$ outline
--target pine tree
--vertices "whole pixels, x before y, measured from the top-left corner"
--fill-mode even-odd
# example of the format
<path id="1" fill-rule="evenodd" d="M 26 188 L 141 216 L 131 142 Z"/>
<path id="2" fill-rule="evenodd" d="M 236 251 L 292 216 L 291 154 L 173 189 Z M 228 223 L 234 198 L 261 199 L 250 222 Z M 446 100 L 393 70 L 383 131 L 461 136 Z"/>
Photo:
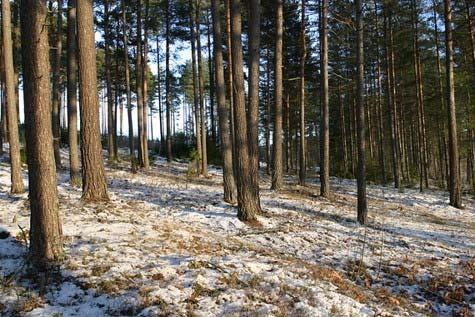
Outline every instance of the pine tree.
<path id="1" fill-rule="evenodd" d="M 50 74 L 48 32 L 44 27 L 47 15 L 46 1 L 28 0 L 21 0 L 21 32 L 24 85 L 24 95 L 27 153 L 29 176 L 29 195 L 31 215 L 30 224 L 30 260 L 37 268 L 42 269 L 48 266 L 49 262 L 59 260 L 63 257 L 62 238 L 62 228 L 59 215 L 58 204 L 56 170 L 53 149 L 53 138 L 51 126 L 51 113 Z"/>
<path id="2" fill-rule="evenodd" d="M 107 185 L 102 154 L 101 140 L 99 126 L 99 103 L 97 89 L 96 63 L 90 63 L 96 60 L 96 53 L 94 39 L 93 6 L 91 0 L 77 0 L 78 49 L 78 53 L 80 89 L 81 146 L 82 160 L 83 192 L 82 199 L 86 201 L 95 201 L 108 200 Z"/>

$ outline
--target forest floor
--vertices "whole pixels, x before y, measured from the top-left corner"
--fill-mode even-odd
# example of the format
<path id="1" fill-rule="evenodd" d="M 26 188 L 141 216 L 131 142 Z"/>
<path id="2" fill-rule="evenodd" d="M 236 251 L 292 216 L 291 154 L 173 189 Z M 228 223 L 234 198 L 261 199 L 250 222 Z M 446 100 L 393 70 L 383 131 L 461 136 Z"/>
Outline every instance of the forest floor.
<path id="1" fill-rule="evenodd" d="M 284 191 L 277 193 L 269 190 L 269 177 L 261 176 L 261 203 L 268 216 L 258 218 L 261 226 L 248 227 L 236 218 L 236 208 L 222 202 L 222 178 L 220 169 L 211 168 L 209 178 L 187 177 L 188 164 L 157 159 L 149 170 L 130 173 L 126 162 L 106 166 L 111 202 L 98 204 L 83 204 L 80 200 L 81 190 L 68 185 L 68 170 L 60 171 L 58 188 L 65 240 L 65 259 L 58 271 L 32 282 L 25 261 L 28 240 L 29 214 L 27 195 L 9 195 L 9 166 L 0 162 L 0 316 L 11 316 L 305 316 L 475 316 L 475 201 L 464 195 L 465 210 L 449 208 L 447 193 L 432 190 L 421 193 L 410 188 L 400 192 L 392 188 L 373 185 L 368 186 L 369 206 L 369 226 L 363 227 L 356 222 L 356 181 L 332 178 L 333 199 L 320 199 L 318 181 L 311 179 L 306 187 L 296 186 L 296 179 L 288 177 Z"/>

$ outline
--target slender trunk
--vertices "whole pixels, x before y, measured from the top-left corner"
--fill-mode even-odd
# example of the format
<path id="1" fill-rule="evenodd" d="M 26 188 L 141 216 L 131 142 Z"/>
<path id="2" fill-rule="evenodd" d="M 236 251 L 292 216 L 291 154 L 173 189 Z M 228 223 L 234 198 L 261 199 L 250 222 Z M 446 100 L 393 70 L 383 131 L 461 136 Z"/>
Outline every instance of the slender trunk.
<path id="1" fill-rule="evenodd" d="M 132 108 L 131 93 L 129 61 L 128 50 L 128 37 L 127 32 L 128 26 L 126 18 L 126 9 L 125 0 L 121 0 L 122 18 L 122 24 L 124 57 L 125 79 L 126 92 L 127 106 L 128 128 L 129 153 L 132 172 L 136 170 L 135 151 L 133 125 Z"/>
<path id="2" fill-rule="evenodd" d="M 259 145 L 258 134 L 259 112 L 259 98 L 260 52 L 260 35 L 261 13 L 261 0 L 248 0 L 249 22 L 249 72 L 248 89 L 249 93 L 248 100 L 247 118 L 248 124 L 249 152 L 250 160 L 249 164 L 251 180 L 251 188 L 255 191 L 254 195 L 259 200 Z M 260 206 L 260 201 L 258 201 L 256 205 Z"/>
<path id="3" fill-rule="evenodd" d="M 22 0 L 21 5 L 22 55 L 24 83 L 24 96 L 27 151 L 29 187 L 29 196 L 31 216 L 30 221 L 30 260 L 40 271 L 49 267 L 49 262 L 61 260 L 63 256 L 62 242 L 62 228 L 59 214 L 56 171 L 54 157 L 51 113 L 50 76 L 48 32 L 44 27 L 47 14 L 46 1 Z"/>
<path id="4" fill-rule="evenodd" d="M 206 17 L 207 33 L 207 38 L 208 60 L 209 82 L 210 107 L 210 112 L 211 134 L 212 143 L 216 144 L 217 142 L 216 130 L 215 109 L 215 73 L 213 69 L 213 58 L 211 50 L 211 23 L 209 19 L 209 15 L 207 11 Z"/>
<path id="5" fill-rule="evenodd" d="M 450 0 L 444 0 L 445 23 L 446 61 L 446 94 L 448 111 L 449 141 L 449 155 L 450 177 L 449 185 L 450 199 L 450 205 L 457 208 L 462 208 L 461 195 L 460 171 L 458 145 L 457 124 L 455 98 L 454 75 L 453 38 L 452 23 L 452 8 Z"/>
<path id="6" fill-rule="evenodd" d="M 2 33 L 3 55 L 4 77 L 5 81 L 6 107 L 7 115 L 6 115 L 9 134 L 8 135 L 11 170 L 11 193 L 15 194 L 24 192 L 24 186 L 22 177 L 20 153 L 20 146 L 17 111 L 16 106 L 16 100 L 14 76 L 13 49 L 11 34 L 11 12 L 9 0 L 2 0 Z"/>
<path id="7" fill-rule="evenodd" d="M 367 224 L 367 209 L 366 186 L 365 150 L 365 123 L 364 100 L 364 61 L 363 18 L 364 17 L 362 0 L 355 0 L 356 19 L 357 39 L 357 50 L 356 54 L 357 66 L 357 135 L 358 161 L 357 178 L 358 200 L 358 222 L 361 224 Z"/>
<path id="8" fill-rule="evenodd" d="M 283 175 L 282 130 L 282 87 L 283 89 L 282 80 L 283 32 L 283 0 L 277 0 L 276 21 L 276 32 L 275 55 L 275 116 L 273 146 L 274 144 L 273 163 L 272 188 L 274 190 L 280 190 L 283 186 Z"/>
<path id="9" fill-rule="evenodd" d="M 238 218 L 243 221 L 256 221 L 256 215 L 260 212 L 259 199 L 255 196 L 256 192 L 252 187 L 252 181 L 251 176 L 248 133 L 247 121 L 246 118 L 243 65 L 243 59 L 241 33 L 241 0 L 232 0 L 231 15 L 232 41 L 233 80 L 234 84 L 235 99 L 234 110 L 236 149 L 237 158 L 236 160 L 238 204 Z"/>
<path id="10" fill-rule="evenodd" d="M 347 144 L 346 125 L 345 114 L 344 103 L 343 92 L 341 87 L 341 83 L 339 81 L 338 85 L 339 105 L 340 126 L 341 132 L 342 155 L 343 157 L 343 165 L 344 175 L 346 175 L 348 171 L 348 155 Z"/>
<path id="11" fill-rule="evenodd" d="M 60 119 L 61 93 L 61 77 L 60 73 L 61 69 L 62 40 L 62 12 L 63 0 L 58 0 L 58 8 L 55 35 L 55 48 L 53 56 L 53 66 L 52 73 L 53 71 L 52 86 L 53 93 L 52 100 L 52 124 L 54 143 L 54 152 L 56 165 L 57 169 L 61 168 L 60 144 L 61 140 Z"/>
<path id="12" fill-rule="evenodd" d="M 191 39 L 192 70 L 193 92 L 193 106 L 195 121 L 195 129 L 196 142 L 198 158 L 198 170 L 201 170 L 202 154 L 201 129 L 201 120 L 199 100 L 198 81 L 197 73 L 196 42 L 196 30 L 195 26 L 196 22 L 196 16 L 194 8 L 194 4 L 193 0 L 189 0 L 190 14 L 190 31 Z"/>
<path id="13" fill-rule="evenodd" d="M 81 125 L 81 141 L 83 185 L 83 192 L 82 199 L 86 201 L 108 200 L 107 185 L 102 155 L 101 137 L 99 127 L 99 112 L 98 114 L 99 103 L 97 91 L 97 75 L 96 64 L 90 62 L 96 60 L 96 54 L 94 38 L 93 4 L 88 0 L 77 0 L 77 7 L 78 43 L 79 69 L 80 93 L 81 113 L 80 111 Z"/>
<path id="14" fill-rule="evenodd" d="M 305 116 L 305 65 L 307 53 L 306 43 L 305 20 L 305 0 L 301 0 L 301 28 L 300 32 L 301 48 L 301 52 L 299 70 L 300 83 L 299 92 L 300 111 L 299 115 L 300 137 L 299 160 L 299 185 L 305 185 L 307 164 L 306 157 L 306 144 L 305 137 L 306 133 Z"/>
<path id="15" fill-rule="evenodd" d="M 105 77 L 106 83 L 107 105 L 107 124 L 108 146 L 108 152 L 109 160 L 113 161 L 117 161 L 114 150 L 114 141 L 113 137 L 114 133 L 113 108 L 114 104 L 112 88 L 111 69 L 110 44 L 111 40 L 109 28 L 109 0 L 104 0 L 104 32 L 105 54 Z"/>
<path id="16" fill-rule="evenodd" d="M 143 152 L 142 151 L 143 159 L 143 167 L 148 168 L 150 164 L 149 162 L 148 149 L 148 134 L 147 130 L 148 110 L 148 77 L 147 75 L 149 70 L 148 67 L 148 45 L 149 13 L 149 0 L 145 0 L 145 6 L 144 29 L 144 35 L 143 54 L 141 66 L 142 80 L 143 106 L 143 116 L 142 135 L 141 139 Z"/>
<path id="17" fill-rule="evenodd" d="M 329 131 L 329 104 L 328 69 L 328 32 L 327 28 L 328 20 L 328 0 L 322 0 L 321 5 L 321 28 L 320 32 L 321 42 L 321 63 L 322 107 L 322 112 L 321 137 L 322 141 L 321 150 L 320 174 L 321 188 L 321 196 L 329 198 L 330 193 L 330 188 L 329 184 L 330 154 L 329 140 L 330 136 Z"/>
<path id="18" fill-rule="evenodd" d="M 221 39 L 221 26 L 219 18 L 220 14 L 219 4 L 218 0 L 212 0 L 212 14 L 214 37 L 213 35 L 214 45 L 214 57 L 216 77 L 216 92 L 218 111 L 218 115 L 221 143 L 221 149 L 223 157 L 223 173 L 224 195 L 224 201 L 232 204 L 236 202 L 236 185 L 233 170 L 231 135 L 229 121 L 229 111 L 226 102 L 226 88 L 224 75 L 223 58 Z"/>
<path id="19" fill-rule="evenodd" d="M 162 107 L 161 76 L 160 59 L 159 38 L 157 34 L 156 43 L 156 47 L 157 57 L 156 55 L 157 63 L 157 79 L 158 101 L 159 122 L 160 128 L 160 154 L 164 154 L 164 149 L 163 145 L 165 144 L 165 139 L 163 125 L 162 112 L 163 114 Z"/>
<path id="20" fill-rule="evenodd" d="M 206 177 L 208 175 L 207 156 L 207 142 L 206 119 L 206 112 L 204 100 L 204 77 L 202 55 L 201 42 L 200 27 L 201 25 L 200 20 L 201 0 L 197 0 L 197 4 L 195 10 L 195 20 L 198 60 L 198 79 L 199 101 L 199 105 L 200 111 L 199 111 L 201 127 L 201 145 L 202 149 L 201 166 L 201 174 Z"/>
<path id="21" fill-rule="evenodd" d="M 67 17 L 68 21 L 67 32 L 67 84 L 68 118 L 68 130 L 70 169 L 70 181 L 73 186 L 79 186 L 81 182 L 79 157 L 77 116 L 78 106 L 77 96 L 78 80 L 77 40 L 76 32 L 76 0 L 68 0 L 68 8 Z"/>
<path id="22" fill-rule="evenodd" d="M 379 154 L 379 162 L 380 166 L 383 185 L 387 185 L 386 167 L 384 151 L 385 135 L 384 136 L 385 131 L 383 127 L 384 125 L 384 120 L 382 102 L 382 97 L 381 70 L 381 60 L 380 53 L 381 55 L 379 36 L 379 26 L 378 11 L 377 0 L 374 1 L 376 23 L 375 21 L 377 35 L 378 37 L 376 41 L 377 49 L 377 78 L 376 82 L 377 96 L 377 110 L 378 132 Z"/>
<path id="23" fill-rule="evenodd" d="M 170 54 L 170 8 L 170 1 L 166 0 L 166 9 L 167 7 L 166 14 L 166 139 L 167 157 L 167 161 L 170 162 L 173 160 L 172 146 L 171 123 L 171 91 Z"/>
<path id="24" fill-rule="evenodd" d="M 383 9 L 384 15 L 384 34 L 386 42 L 386 97 L 387 105 L 389 109 L 390 119 L 392 162 L 394 185 L 396 189 L 400 187 L 400 168 L 398 148 L 397 116 L 395 98 L 395 87 L 393 72 L 392 68 L 394 55 L 392 43 L 392 16 L 391 9 L 386 7 Z"/>
<path id="25" fill-rule="evenodd" d="M 267 175 L 271 175 L 271 144 L 270 140 L 271 136 L 271 104 L 270 81 L 270 65 L 271 61 L 269 52 L 271 51 L 267 47 L 266 66 L 266 133 L 266 171 Z"/>
<path id="26" fill-rule="evenodd" d="M 137 20 L 136 55 L 136 64 L 135 68 L 136 74 L 136 83 L 137 105 L 137 115 L 138 137 L 138 163 L 140 167 L 144 167 L 144 161 L 143 136 L 144 119 L 143 112 L 144 105 L 143 90 L 143 86 L 142 49 L 142 0 L 137 0 Z"/>
<path id="27" fill-rule="evenodd" d="M 228 95 L 230 115 L 230 122 L 231 136 L 233 156 L 233 168 L 235 176 L 236 174 L 236 157 L 237 159 L 236 150 L 235 131 L 234 122 L 235 124 L 234 115 L 234 95 L 233 74 L 232 51 L 232 45 L 231 22 L 231 0 L 225 0 L 226 22 L 226 35 L 227 57 L 227 81 Z"/>

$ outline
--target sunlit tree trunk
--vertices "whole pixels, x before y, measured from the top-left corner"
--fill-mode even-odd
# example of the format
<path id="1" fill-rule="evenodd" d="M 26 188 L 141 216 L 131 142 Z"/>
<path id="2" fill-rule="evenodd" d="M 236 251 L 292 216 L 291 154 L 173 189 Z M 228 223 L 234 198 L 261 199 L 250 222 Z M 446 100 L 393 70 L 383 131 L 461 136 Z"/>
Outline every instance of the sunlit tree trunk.
<path id="1" fill-rule="evenodd" d="M 449 124 L 449 162 L 450 170 L 449 181 L 450 205 L 457 208 L 462 208 L 461 193 L 460 168 L 458 146 L 458 139 L 455 98 L 454 75 L 453 39 L 452 22 L 452 6 L 450 0 L 444 0 L 445 25 L 446 63 L 446 93 L 448 112 Z"/>
<path id="2" fill-rule="evenodd" d="M 77 41 L 76 30 L 76 0 L 69 0 L 68 4 L 67 21 L 68 19 L 67 34 L 67 80 L 68 124 L 69 155 L 70 161 L 70 181 L 73 186 L 79 186 L 81 182 L 78 140 L 78 128 L 77 123 L 78 119 L 77 115 L 78 107 L 77 97 L 78 79 Z"/>
<path id="3" fill-rule="evenodd" d="M 96 53 L 94 35 L 93 5 L 91 0 L 77 0 L 78 49 L 79 63 L 80 96 L 81 110 L 80 114 L 81 122 L 81 142 L 83 186 L 83 191 L 82 200 L 89 201 L 108 200 L 107 186 L 102 155 L 101 137 L 99 127 L 99 103 L 97 89 L 97 76 L 96 63 L 91 63 L 91 61 L 96 61 Z"/>
<path id="4" fill-rule="evenodd" d="M 56 171 L 53 147 L 53 136 L 51 128 L 51 105 L 48 31 L 44 27 L 47 14 L 46 0 L 21 0 L 22 60 L 23 64 L 25 117 L 28 167 L 29 171 L 29 197 L 31 214 L 30 221 L 30 261 L 39 269 L 44 269 L 48 267 L 50 262 L 60 260 L 63 256 L 62 226 L 59 214 Z"/>
<path id="5" fill-rule="evenodd" d="M 8 129 L 9 133 L 8 134 L 11 170 L 11 193 L 22 193 L 24 190 L 24 186 L 22 177 L 20 153 L 20 145 L 18 123 L 18 115 L 16 107 L 16 99 L 14 75 L 13 48 L 11 30 L 11 12 L 9 0 L 2 0 L 2 33 L 3 55 L 4 76 L 5 84 L 5 95 Z"/>
<path id="6" fill-rule="evenodd" d="M 214 57 L 216 77 L 216 87 L 219 127 L 220 131 L 219 135 L 221 140 L 221 147 L 223 158 L 223 173 L 224 195 L 224 201 L 231 203 L 236 203 L 236 185 L 233 171 L 232 150 L 231 134 L 229 120 L 229 110 L 226 103 L 226 88 L 224 74 L 223 57 L 221 40 L 222 32 L 221 34 L 220 12 L 218 0 L 212 0 L 212 13 L 214 37 L 213 36 L 214 44 Z"/>
<path id="7" fill-rule="evenodd" d="M 361 224 L 367 224 L 367 210 L 366 187 L 365 147 L 365 123 L 364 100 L 364 47 L 363 34 L 364 32 L 363 15 L 364 17 L 362 0 L 355 0 L 356 20 L 357 42 L 356 62 L 357 61 L 357 112 L 357 137 L 358 159 L 357 177 L 358 205 L 357 209 L 358 215 L 358 222 Z"/>
<path id="8" fill-rule="evenodd" d="M 328 25 L 328 0 L 322 0 L 321 5 L 321 34 L 321 62 L 322 108 L 322 112 L 321 137 L 322 141 L 321 150 L 320 174 L 321 186 L 321 196 L 325 197 L 329 197 L 330 193 L 329 179 L 330 159 L 330 151 L 329 142 L 330 137 L 329 128 L 329 95 L 328 72 Z"/>
<path id="9" fill-rule="evenodd" d="M 259 90 L 260 68 L 260 36 L 261 30 L 260 26 L 261 22 L 261 0 L 248 0 L 249 24 L 249 69 L 248 92 L 249 90 L 247 116 L 248 126 L 249 148 L 250 162 L 251 188 L 255 191 L 254 195 L 259 200 L 259 142 L 258 138 L 259 110 Z M 256 204 L 260 207 L 260 201 Z"/>
<path id="10" fill-rule="evenodd" d="M 271 188 L 275 190 L 280 190 L 283 186 L 283 163 L 282 140 L 283 142 L 282 133 L 282 95 L 283 85 L 282 66 L 283 44 L 283 0 L 276 0 L 276 27 L 275 50 L 275 106 L 274 131 L 273 144 L 274 148 L 273 159 L 273 167 L 272 184 Z"/>
<path id="11" fill-rule="evenodd" d="M 256 216 L 260 211 L 259 201 L 255 195 L 256 191 L 252 188 L 251 170 L 249 165 L 250 161 L 248 134 L 248 125 L 246 115 L 246 110 L 244 86 L 243 59 L 241 33 L 241 0 L 232 0 L 231 12 L 232 40 L 233 79 L 235 96 L 234 101 L 235 139 L 236 152 L 237 156 L 236 161 L 236 172 L 238 200 L 238 218 L 243 221 L 248 221 L 252 222 L 256 220 Z"/>

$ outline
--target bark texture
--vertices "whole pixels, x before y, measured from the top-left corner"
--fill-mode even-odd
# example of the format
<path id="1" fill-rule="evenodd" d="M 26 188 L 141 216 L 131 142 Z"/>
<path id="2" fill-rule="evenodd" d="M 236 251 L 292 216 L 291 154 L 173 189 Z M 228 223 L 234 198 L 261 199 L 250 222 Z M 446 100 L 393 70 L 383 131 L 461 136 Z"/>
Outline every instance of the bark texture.
<path id="1" fill-rule="evenodd" d="M 18 123 L 18 116 L 16 106 L 16 98 L 14 76 L 13 51 L 11 28 L 11 12 L 9 0 L 2 0 L 2 27 L 3 61 L 5 81 L 5 96 L 7 116 L 8 134 L 11 170 L 11 193 L 15 194 L 24 192 L 24 186 L 21 171 L 20 146 Z"/>
<path id="2" fill-rule="evenodd" d="M 30 261 L 39 269 L 47 268 L 50 262 L 59 260 L 63 257 L 62 236 L 62 229 L 58 206 L 56 170 L 53 149 L 53 137 L 51 127 L 51 109 L 49 47 L 47 28 L 43 28 L 47 13 L 46 1 L 30 0 L 21 0 L 21 23 L 24 87 L 25 117 L 28 167 L 29 171 L 29 195 L 31 215 L 30 222 Z"/>
<path id="3" fill-rule="evenodd" d="M 79 186 L 81 183 L 78 139 L 77 113 L 78 109 L 77 93 L 78 83 L 78 70 L 77 47 L 76 24 L 77 19 L 76 14 L 76 0 L 69 0 L 68 5 L 67 18 L 68 22 L 67 31 L 67 75 L 68 129 L 69 152 L 70 164 L 70 181 L 73 186 Z"/>
<path id="4" fill-rule="evenodd" d="M 236 203 L 236 185 L 233 171 L 232 150 L 231 134 L 229 120 L 229 110 L 226 104 L 226 90 L 224 74 L 223 57 L 221 35 L 222 37 L 221 26 L 219 19 L 220 15 L 219 4 L 218 0 L 212 0 L 212 14 L 214 38 L 214 57 L 216 77 L 216 92 L 218 112 L 218 117 L 220 133 L 219 134 L 221 141 L 221 149 L 223 157 L 223 172 L 224 194 L 224 201 L 231 203 Z"/>
<path id="5" fill-rule="evenodd" d="M 83 192 L 82 199 L 86 201 L 95 201 L 108 200 L 107 186 L 102 155 L 101 137 L 99 127 L 99 103 L 97 89 L 97 76 L 96 63 L 90 63 L 96 60 L 96 53 L 94 37 L 93 5 L 92 0 L 77 0 L 78 47 L 79 59 L 79 67 L 81 115 L 81 141 L 83 188 Z"/>

